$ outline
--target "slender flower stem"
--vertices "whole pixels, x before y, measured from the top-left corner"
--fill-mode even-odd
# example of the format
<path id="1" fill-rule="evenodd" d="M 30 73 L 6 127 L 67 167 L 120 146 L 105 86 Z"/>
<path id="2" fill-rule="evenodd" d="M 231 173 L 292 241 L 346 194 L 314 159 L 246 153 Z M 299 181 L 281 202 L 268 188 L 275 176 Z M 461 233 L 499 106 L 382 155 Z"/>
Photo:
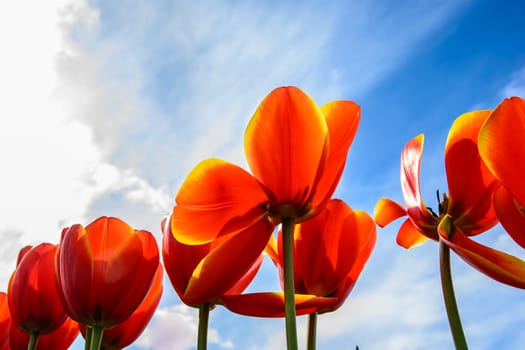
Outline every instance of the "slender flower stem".
<path id="1" fill-rule="evenodd" d="M 92 329 L 91 327 L 86 325 L 86 329 L 85 340 L 84 350 L 90 350 L 91 344 Z"/>
<path id="2" fill-rule="evenodd" d="M 97 325 L 92 327 L 91 338 L 91 350 L 99 350 L 101 346 L 104 329 L 102 326 Z"/>
<path id="3" fill-rule="evenodd" d="M 197 350 L 206 350 L 207 346 L 207 340 L 208 324 L 210 307 L 210 303 L 204 303 L 199 306 L 199 318 L 198 337 Z"/>
<path id="4" fill-rule="evenodd" d="M 451 274 L 450 257 L 450 249 L 441 239 L 439 244 L 440 248 L 440 268 L 442 288 L 447 314 L 456 350 L 468 350 L 468 346 L 466 340 L 463 330 L 457 305 L 455 295 Z"/>
<path id="5" fill-rule="evenodd" d="M 294 278 L 293 247 L 294 219 L 290 217 L 284 217 L 280 220 L 282 221 L 283 243 L 284 265 L 284 296 L 285 306 L 287 349 L 290 350 L 298 350 L 297 336 L 296 317 L 295 301 Z"/>
<path id="6" fill-rule="evenodd" d="M 37 332 L 31 332 L 30 335 L 30 337 L 27 349 L 29 350 L 33 350 L 37 348 L 38 339 L 39 333 Z"/>
<path id="7" fill-rule="evenodd" d="M 308 335 L 307 346 L 307 350 L 316 350 L 316 337 L 317 331 L 316 333 L 317 327 L 317 313 L 315 312 L 310 314 L 309 313 L 308 324 Z"/>

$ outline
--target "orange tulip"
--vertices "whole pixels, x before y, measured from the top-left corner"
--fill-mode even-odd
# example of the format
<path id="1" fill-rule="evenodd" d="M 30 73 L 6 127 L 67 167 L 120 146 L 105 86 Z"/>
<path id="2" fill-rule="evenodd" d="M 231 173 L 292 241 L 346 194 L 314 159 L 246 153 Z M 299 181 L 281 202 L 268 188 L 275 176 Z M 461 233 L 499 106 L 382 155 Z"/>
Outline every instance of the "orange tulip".
<path id="1" fill-rule="evenodd" d="M 262 253 L 244 274 L 236 272 L 240 266 L 243 272 L 244 259 L 248 256 L 244 253 L 253 249 L 249 234 L 234 235 L 229 239 L 221 237 L 209 243 L 198 245 L 186 245 L 176 241 L 171 231 L 170 218 L 162 220 L 163 235 L 162 252 L 165 269 L 176 292 L 185 304 L 196 307 L 206 303 L 215 304 L 220 296 L 224 294 L 241 293 L 253 279 L 263 260 Z M 225 249 L 230 254 L 224 254 Z"/>
<path id="2" fill-rule="evenodd" d="M 159 264 L 154 280 L 145 298 L 139 306 L 128 319 L 114 327 L 105 330 L 103 334 L 102 343 L 102 348 L 106 350 L 117 350 L 126 347 L 134 342 L 142 333 L 151 319 L 160 301 L 163 289 L 162 285 L 163 275 L 162 265 Z M 81 334 L 85 337 L 86 326 L 81 324 L 80 327 Z"/>
<path id="3" fill-rule="evenodd" d="M 8 300 L 11 318 L 15 326 L 27 333 L 47 334 L 56 330 L 66 320 L 67 315 L 61 302 L 54 278 L 55 258 L 58 246 L 48 243 L 43 243 L 33 247 L 24 247 L 21 251 L 18 258 L 18 264 L 9 282 L 8 289 Z"/>
<path id="4" fill-rule="evenodd" d="M 51 333 L 38 336 L 38 342 L 37 349 L 68 350 L 78 335 L 79 331 L 78 323 L 68 317 L 64 323 L 57 329 Z M 9 344 L 11 350 L 27 350 L 29 341 L 29 334 L 21 331 L 14 326 L 11 326 L 9 334 Z"/>
<path id="5" fill-rule="evenodd" d="M 502 225 L 509 234 L 521 247 L 525 248 L 525 186 L 523 182 L 523 174 L 525 174 L 525 145 L 523 141 L 525 137 L 525 100 L 519 97 L 512 97 L 501 102 L 488 119 L 480 131 L 479 140 L 480 155 L 496 178 L 503 184 L 496 192 L 494 204 L 498 217 Z"/>
<path id="6" fill-rule="evenodd" d="M 220 236 L 246 235 L 255 247 L 246 251 L 244 271 L 239 265 L 236 278 L 245 273 L 258 257 L 271 236 L 274 228 L 283 217 L 292 218 L 298 223 L 314 215 L 322 209 L 334 192 L 345 165 L 347 153 L 358 126 L 361 108 L 351 101 L 335 101 L 318 108 L 312 99 L 296 87 L 282 87 L 274 90 L 262 101 L 246 129 L 244 145 L 247 161 L 253 175 L 239 167 L 220 159 L 209 159 L 202 162 L 191 171 L 178 192 L 172 215 L 171 228 L 176 239 L 182 244 L 197 245 L 208 243 Z M 215 253 L 226 257 L 236 248 Z"/>
<path id="7" fill-rule="evenodd" d="M 0 350 L 9 350 L 9 331 L 11 324 L 11 318 L 8 306 L 7 294 L 3 292 L 0 292 Z"/>
<path id="8" fill-rule="evenodd" d="M 403 195 L 407 209 L 390 199 L 382 198 L 376 205 L 374 216 L 376 223 L 382 227 L 402 216 L 408 216 L 399 229 L 396 241 L 403 247 L 410 248 L 425 241 L 426 239 L 441 240 L 469 264 L 490 277 L 501 282 L 525 289 L 525 270 L 517 258 L 482 245 L 469 238 L 493 227 L 498 221 L 492 203 L 494 191 L 498 187 L 498 182 L 481 159 L 478 150 L 478 140 L 479 130 L 492 111 L 477 111 L 464 114 L 455 120 L 450 130 L 445 149 L 445 161 L 449 192 L 448 197 L 445 193 L 437 213 L 429 209 L 422 200 L 420 192 L 420 166 L 423 144 L 423 135 L 419 135 L 407 143 L 402 153 L 401 164 L 401 180 Z"/>
<path id="9" fill-rule="evenodd" d="M 110 328 L 126 320 L 137 308 L 148 292 L 159 264 L 159 250 L 154 237 L 149 231 L 135 230 L 119 219 L 111 217 L 100 217 L 85 227 L 77 224 L 64 230 L 57 257 L 56 272 L 57 283 L 61 290 L 65 308 L 70 317 L 80 323 L 99 328 Z"/>
<path id="10" fill-rule="evenodd" d="M 294 238 L 294 255 L 296 303 L 297 314 L 303 314 L 317 312 L 321 313 L 335 310 L 341 306 L 351 291 L 366 262 L 370 255 L 376 239 L 376 231 L 374 222 L 367 214 L 361 211 L 353 210 L 340 200 L 334 199 L 316 216 L 296 227 Z M 238 313 L 262 317 L 283 317 L 283 299 L 280 293 L 255 293 L 244 295 L 223 297 L 223 302 L 227 308 Z M 282 250 L 282 232 L 279 232 L 279 246 L 276 247 L 273 239 L 267 251 L 279 270 L 282 285 L 284 272 Z"/>

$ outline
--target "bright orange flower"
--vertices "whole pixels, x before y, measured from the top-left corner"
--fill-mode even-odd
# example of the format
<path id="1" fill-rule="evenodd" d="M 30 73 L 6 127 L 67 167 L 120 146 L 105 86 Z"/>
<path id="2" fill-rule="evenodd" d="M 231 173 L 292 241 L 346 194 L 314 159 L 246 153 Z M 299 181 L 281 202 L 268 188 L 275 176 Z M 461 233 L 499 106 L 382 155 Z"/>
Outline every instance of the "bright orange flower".
<path id="1" fill-rule="evenodd" d="M 139 306 L 128 319 L 114 327 L 105 330 L 102 339 L 101 348 L 105 350 L 119 350 L 126 347 L 134 342 L 142 333 L 151 319 L 160 301 L 163 288 L 162 286 L 163 274 L 162 264 L 159 264 L 154 280 L 145 298 Z M 81 324 L 80 327 L 81 334 L 85 337 L 86 326 Z"/>
<path id="2" fill-rule="evenodd" d="M 353 210 L 340 200 L 335 199 L 328 202 L 325 208 L 316 216 L 296 226 L 294 237 L 294 277 L 298 314 L 333 311 L 341 306 L 351 291 L 366 262 L 370 255 L 376 239 L 376 231 L 374 222 L 365 212 Z M 260 317 L 283 317 L 283 300 L 280 293 L 255 293 L 243 295 L 223 297 L 223 302 L 226 307 L 235 312 Z M 273 239 L 267 251 L 278 268 L 282 285 L 284 272 L 282 249 L 282 232 L 279 232 L 278 248 Z"/>
<path id="3" fill-rule="evenodd" d="M 57 329 L 51 333 L 47 334 L 39 335 L 37 345 L 37 349 L 42 349 L 65 350 L 69 349 L 79 333 L 79 328 L 78 323 L 67 317 L 65 322 Z M 30 337 L 27 333 L 21 331 L 13 325 L 10 329 L 9 334 L 9 344 L 11 350 L 27 350 Z"/>
<path id="4" fill-rule="evenodd" d="M 186 245 L 176 241 L 171 231 L 169 218 L 162 220 L 163 237 L 162 252 L 165 269 L 176 292 L 185 304 L 196 307 L 206 303 L 215 304 L 222 294 L 241 293 L 249 284 L 255 276 L 263 260 L 263 256 L 260 252 L 265 248 L 253 244 L 251 237 L 256 232 L 249 230 L 245 233 L 237 235 L 220 237 L 209 243 L 198 245 Z M 251 253 L 254 249 L 259 251 L 259 256 L 251 266 L 246 263 L 246 259 L 251 259 Z M 244 266 L 250 266 L 247 270 Z"/>
<path id="5" fill-rule="evenodd" d="M 66 320 L 67 315 L 61 302 L 54 278 L 55 258 L 58 246 L 48 243 L 43 243 L 33 247 L 28 246 L 21 249 L 18 259 L 18 264 L 9 282 L 8 289 L 8 301 L 12 322 L 17 327 L 27 333 L 47 334 L 56 330 Z"/>
<path id="6" fill-rule="evenodd" d="M 112 217 L 100 217 L 85 227 L 78 224 L 64 230 L 58 253 L 56 271 L 57 283 L 61 289 L 64 306 L 69 316 L 78 322 L 91 326 L 109 328 L 126 320 L 135 310 L 143 300 L 150 287 L 159 264 L 159 250 L 154 237 L 149 231 L 135 230 L 123 221 Z"/>
<path id="7" fill-rule="evenodd" d="M 7 294 L 3 292 L 0 292 L 0 350 L 9 350 L 9 331 L 11 324 L 11 318 L 9 310 L 7 298 Z"/>
<path id="8" fill-rule="evenodd" d="M 282 87 L 274 90 L 262 101 L 246 129 L 244 145 L 247 161 L 253 175 L 233 164 L 217 159 L 209 159 L 202 162 L 189 174 L 178 192 L 171 222 L 173 234 L 179 242 L 192 245 L 208 243 L 219 236 L 245 233 L 250 230 L 258 233 L 250 235 L 255 245 L 262 247 L 268 240 L 275 225 L 279 223 L 282 217 L 291 217 L 297 223 L 316 214 L 328 201 L 335 189 L 343 170 L 349 148 L 358 126 L 361 108 L 351 101 L 337 101 L 329 103 L 319 109 L 311 98 L 296 87 Z M 253 251 L 252 261 L 261 253 Z"/>
<path id="9" fill-rule="evenodd" d="M 521 247 L 525 248 L 525 186 L 522 181 L 525 173 L 525 100 L 519 97 L 512 97 L 501 102 L 488 119 L 480 131 L 479 140 L 480 155 L 497 179 L 501 181 L 503 185 L 496 192 L 494 204 L 500 222 L 509 234 Z"/>
<path id="10" fill-rule="evenodd" d="M 490 229 L 498 222 L 492 203 L 493 195 L 498 183 L 480 157 L 477 146 L 479 130 L 492 111 L 477 111 L 464 114 L 455 120 L 450 130 L 445 149 L 445 161 L 449 192 L 439 204 L 438 214 L 432 211 L 423 203 L 420 192 L 420 166 L 423 144 L 423 135 L 420 135 L 408 142 L 403 150 L 401 160 L 401 180 L 403 195 L 407 209 L 392 200 L 383 198 L 377 203 L 374 218 L 378 225 L 383 226 L 404 215 L 408 216 L 399 229 L 397 241 L 403 247 L 410 248 L 430 238 L 436 241 L 442 240 L 469 264 L 496 280 L 516 287 L 525 288 L 525 270 L 519 260 L 514 257 L 482 245 L 468 238 Z"/>

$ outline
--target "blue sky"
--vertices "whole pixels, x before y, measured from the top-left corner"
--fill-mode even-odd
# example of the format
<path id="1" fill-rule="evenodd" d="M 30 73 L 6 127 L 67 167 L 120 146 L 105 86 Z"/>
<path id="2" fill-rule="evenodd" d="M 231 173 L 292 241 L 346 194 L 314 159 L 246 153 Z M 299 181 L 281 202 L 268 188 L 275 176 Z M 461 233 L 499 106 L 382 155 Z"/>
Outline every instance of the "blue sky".
<path id="1" fill-rule="evenodd" d="M 422 170 L 422 191 L 427 204 L 432 205 L 436 189 L 446 191 L 442 154 L 449 126 L 456 117 L 470 110 L 492 108 L 503 98 L 515 95 L 525 96 L 524 6 L 521 1 L 380 1 L 355 2 L 233 1 L 136 1 L 57 1 L 34 5 L 22 1 L 0 7 L 0 40 L 4 48 L 1 60 L 0 155 L 3 164 L 0 179 L 0 241 L 0 289 L 5 290 L 19 248 L 43 241 L 57 242 L 61 228 L 74 223 L 86 224 L 101 215 L 117 216 L 160 237 L 159 221 L 170 209 L 181 181 L 197 162 L 208 157 L 219 157 L 246 166 L 242 146 L 245 126 L 262 98 L 277 85 L 297 85 L 321 104 L 336 99 L 352 99 L 362 106 L 361 124 L 349 155 L 347 166 L 336 195 L 354 207 L 372 213 L 375 202 L 383 195 L 401 201 L 399 178 L 399 154 L 406 141 L 420 133 L 426 133 Z M 359 345 L 361 349 L 452 349 L 440 288 L 436 244 L 429 242 L 408 252 L 395 244 L 397 223 L 378 231 L 377 247 L 346 304 L 337 312 L 319 316 L 319 349 L 347 349 Z M 453 275 L 466 334 L 472 349 L 514 349 L 525 342 L 525 296 L 522 291 L 495 283 L 453 256 Z M 210 316 L 210 349 L 283 349 L 285 343 L 283 319 L 265 320 L 235 316 L 217 306 Z M 196 311 L 181 304 L 167 281 L 162 303 L 153 321 L 133 349 L 191 349 L 196 340 Z M 525 254 L 497 228 L 479 238 L 486 243 L 524 258 Z M 278 288 L 272 266 L 266 263 L 251 290 L 270 290 Z M 299 320 L 300 335 L 306 331 L 303 318 Z"/>

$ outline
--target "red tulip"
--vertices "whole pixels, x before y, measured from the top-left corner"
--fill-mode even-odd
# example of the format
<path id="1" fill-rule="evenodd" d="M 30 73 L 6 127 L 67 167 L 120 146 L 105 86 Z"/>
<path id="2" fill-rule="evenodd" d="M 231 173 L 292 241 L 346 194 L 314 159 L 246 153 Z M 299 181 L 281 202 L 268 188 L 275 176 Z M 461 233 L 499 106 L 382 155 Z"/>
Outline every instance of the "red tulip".
<path id="1" fill-rule="evenodd" d="M 0 292 L 0 350 L 9 350 L 9 331 L 11 324 L 11 318 L 9 310 L 7 298 L 7 294 L 3 292 Z"/>
<path id="2" fill-rule="evenodd" d="M 99 328 L 110 328 L 126 320 L 137 308 L 150 288 L 159 263 L 159 251 L 154 237 L 149 231 L 135 230 L 123 221 L 112 217 L 100 217 L 85 227 L 78 224 L 72 226 L 64 231 L 58 253 L 56 270 L 57 282 L 62 292 L 64 305 L 70 317 L 80 323 Z"/>
<path id="3" fill-rule="evenodd" d="M 114 327 L 105 330 L 103 334 L 102 343 L 102 348 L 106 350 L 115 350 L 124 348 L 133 343 L 142 333 L 151 319 L 160 301 L 163 289 L 162 285 L 163 275 L 162 265 L 159 264 L 154 280 L 145 298 L 139 306 L 128 319 Z M 85 332 L 86 326 L 81 324 L 79 329 L 85 338 Z"/>
<path id="4" fill-rule="evenodd" d="M 198 245 L 186 245 L 176 241 L 172 233 L 169 218 L 162 221 L 163 237 L 162 252 L 165 269 L 175 290 L 183 302 L 188 305 L 197 306 L 206 303 L 214 304 L 221 295 L 241 293 L 253 279 L 263 260 L 263 256 L 261 253 L 258 258 L 248 269 L 244 269 L 246 257 L 243 253 L 247 247 L 253 247 L 253 243 L 250 238 L 251 230 L 246 234 L 235 235 L 230 238 L 222 237 L 206 244 Z M 231 251 L 229 255 L 223 251 Z"/>
<path id="5" fill-rule="evenodd" d="M 54 278 L 55 259 L 58 246 L 47 243 L 42 243 L 32 248 L 24 247 L 19 254 L 19 262 L 9 282 L 8 291 L 8 299 L 11 316 L 14 325 L 25 332 L 30 333 L 46 334 L 55 331 L 66 320 L 67 315 L 62 305 Z"/>
<path id="6" fill-rule="evenodd" d="M 357 279 L 370 255 L 376 239 L 376 231 L 374 222 L 367 214 L 361 211 L 354 211 L 342 201 L 334 199 L 316 216 L 298 225 L 295 230 L 294 239 L 294 255 L 296 303 L 297 314 L 303 314 L 317 312 L 321 313 L 335 310 L 341 306 L 356 283 Z M 236 296 L 226 296 L 222 298 L 225 306 L 235 312 L 247 315 L 263 317 L 283 317 L 283 300 L 280 293 L 256 293 Z M 282 248 L 282 230 L 279 234 L 279 246 L 271 245 L 267 251 L 276 264 L 280 272 L 281 282 L 284 274 Z"/>
<path id="7" fill-rule="evenodd" d="M 68 317 L 64 323 L 57 329 L 51 333 L 47 334 L 39 335 L 37 349 L 48 350 L 68 350 L 78 335 L 79 331 L 78 323 Z M 29 334 L 21 331 L 13 325 L 10 330 L 9 340 L 10 348 L 12 350 L 27 350 L 29 341 Z"/>
<path id="8" fill-rule="evenodd" d="M 456 119 L 450 130 L 445 149 L 445 163 L 449 192 L 448 197 L 445 193 L 437 213 L 430 210 L 423 202 L 420 191 L 420 166 L 423 144 L 423 135 L 420 135 L 408 142 L 402 152 L 401 165 L 401 180 L 403 195 L 406 205 L 406 209 L 390 199 L 382 198 L 376 206 L 374 217 L 379 226 L 383 226 L 400 217 L 407 215 L 408 217 L 400 227 L 397 238 L 398 243 L 406 248 L 410 248 L 430 238 L 436 241 L 441 240 L 464 260 L 479 271 L 496 280 L 520 288 L 525 288 L 525 263 L 517 258 L 475 242 L 470 237 L 486 231 L 495 225 L 498 221 L 493 204 L 493 195 L 499 183 L 481 159 L 478 149 L 478 138 L 481 127 L 492 111 L 477 111 L 464 114 Z"/>

